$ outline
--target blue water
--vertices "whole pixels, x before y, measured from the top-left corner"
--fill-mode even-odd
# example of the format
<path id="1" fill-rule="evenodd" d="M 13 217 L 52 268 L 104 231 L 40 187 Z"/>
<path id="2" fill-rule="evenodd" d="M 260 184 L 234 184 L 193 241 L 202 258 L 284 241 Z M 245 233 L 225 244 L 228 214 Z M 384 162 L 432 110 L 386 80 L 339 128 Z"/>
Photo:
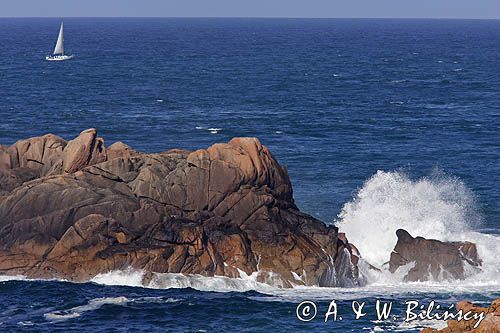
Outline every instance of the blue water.
<path id="1" fill-rule="evenodd" d="M 11 144 L 19 139 L 51 132 L 69 140 L 85 128 L 96 127 L 108 144 L 120 139 L 140 151 L 161 151 L 171 148 L 197 149 L 238 136 L 257 136 L 289 170 L 297 204 L 303 210 L 327 222 L 334 220 L 341 209 L 377 170 L 402 172 L 414 180 L 439 172 L 460 179 L 474 196 L 474 209 L 481 218 L 471 229 L 494 234 L 500 234 L 500 42 L 500 21 L 461 20 L 343 20 L 268 19 L 65 19 L 65 50 L 76 57 L 71 62 L 51 63 L 44 60 L 54 45 L 60 23 L 58 19 L 0 19 L 0 144 Z M 325 329 L 320 323 L 302 325 L 294 317 L 296 301 L 264 302 L 258 292 L 221 294 L 188 290 L 154 290 L 125 287 L 105 287 L 92 284 L 76 285 L 59 282 L 18 282 L 0 282 L 0 329 L 33 331 L 76 328 L 155 331 L 162 329 L 186 331 L 296 330 Z M 132 298 L 151 296 L 180 299 L 176 302 L 129 302 L 124 305 L 103 305 L 100 309 L 83 313 L 80 317 L 56 323 L 45 319 L 44 313 L 84 305 L 91 299 L 117 296 Z M 486 302 L 494 296 L 470 292 L 459 296 L 440 294 L 441 299 L 452 302 L 468 296 Z M 351 321 L 334 328 L 355 331 L 376 325 L 367 320 Z M 421 293 L 419 297 L 429 300 L 434 294 Z M 221 128 L 212 134 L 210 128 Z"/>

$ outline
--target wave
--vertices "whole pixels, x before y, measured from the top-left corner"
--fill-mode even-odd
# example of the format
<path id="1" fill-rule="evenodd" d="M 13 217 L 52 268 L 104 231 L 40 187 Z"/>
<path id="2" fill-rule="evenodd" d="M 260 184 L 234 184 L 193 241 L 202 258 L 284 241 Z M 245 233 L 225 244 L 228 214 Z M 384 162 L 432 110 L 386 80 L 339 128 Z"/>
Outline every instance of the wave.
<path id="1" fill-rule="evenodd" d="M 480 233 L 473 230 L 482 224 L 481 217 L 477 209 L 476 198 L 460 179 L 435 171 L 431 176 L 413 180 L 401 172 L 392 172 L 378 171 L 375 175 L 368 179 L 352 200 L 344 205 L 336 221 L 341 231 L 345 232 L 351 242 L 357 246 L 364 260 L 380 269 L 389 261 L 390 255 L 397 241 L 396 230 L 402 228 L 414 236 L 418 236 L 445 241 L 470 241 L 476 243 L 479 256 L 483 261 L 482 272 L 471 277 L 475 283 L 489 284 L 493 283 L 500 284 L 500 269 L 498 263 L 498 253 L 500 253 L 500 236 Z M 399 277 L 383 270 L 380 274 L 371 272 L 368 280 L 372 283 L 381 282 L 392 283 L 401 281 Z"/>
<path id="2" fill-rule="evenodd" d="M 213 134 L 217 134 L 223 129 L 221 128 L 208 128 L 208 131 Z"/>
<path id="3" fill-rule="evenodd" d="M 49 312 L 44 314 L 45 319 L 52 322 L 57 322 L 80 317 L 84 313 L 98 310 L 105 305 L 117 305 L 122 306 L 131 303 L 172 303 L 179 302 L 181 299 L 158 297 L 149 297 L 129 298 L 122 296 L 112 297 L 95 298 L 88 301 L 87 304 L 78 306 L 68 309 Z"/>
<path id="4" fill-rule="evenodd" d="M 486 234 L 474 231 L 482 223 L 474 195 L 460 179 L 436 171 L 433 175 L 414 180 L 401 172 L 379 171 L 368 179 L 352 200 L 344 205 L 336 221 L 341 231 L 346 232 L 349 239 L 360 251 L 362 257 L 358 266 L 368 283 L 365 287 L 349 288 L 333 288 L 294 286 L 294 288 L 280 288 L 280 282 L 270 273 L 266 273 L 266 283 L 258 282 L 257 277 L 264 272 L 255 272 L 250 275 L 240 272 L 240 278 L 232 278 L 221 276 L 208 277 L 200 275 L 186 275 L 178 273 L 155 273 L 147 275 L 143 271 L 130 269 L 109 272 L 95 276 L 90 282 L 105 285 L 116 285 L 159 289 L 182 288 L 191 288 L 202 291 L 211 291 L 224 292 L 233 291 L 244 292 L 252 290 L 286 299 L 307 295 L 311 297 L 344 297 L 351 298 L 355 295 L 370 297 L 378 295 L 420 292 L 448 293 L 487 292 L 498 291 L 500 284 L 500 267 L 497 256 L 500 252 L 500 235 Z M 397 241 L 396 232 L 399 228 L 405 229 L 414 236 L 419 236 L 446 241 L 471 241 L 476 243 L 479 256 L 483 261 L 481 272 L 471 271 L 468 278 L 458 281 L 403 282 L 403 278 L 412 266 L 402 267 L 394 273 L 390 273 L 385 266 Z M 29 280 L 22 276 L 0 276 L 0 282 L 11 280 Z M 370 265 L 382 268 L 380 272 L 370 269 Z"/>
<path id="5" fill-rule="evenodd" d="M 272 283 L 266 284 L 257 281 L 258 272 L 248 275 L 240 270 L 240 278 L 232 278 L 221 276 L 208 277 L 197 274 L 186 275 L 179 273 L 153 273 L 148 282 L 144 279 L 145 273 L 141 270 L 135 270 L 131 268 L 123 271 L 114 271 L 98 275 L 90 281 L 95 283 L 106 285 L 116 285 L 140 287 L 145 287 L 154 289 L 191 288 L 202 291 L 230 292 L 235 291 L 244 292 L 253 290 L 264 292 L 268 292 L 274 289 Z"/>
<path id="6" fill-rule="evenodd" d="M 90 311 L 94 311 L 100 308 L 104 305 L 109 304 L 124 304 L 129 300 L 125 297 L 107 297 L 105 298 L 98 298 L 90 300 L 86 305 L 77 306 L 70 309 L 66 310 L 55 311 L 44 314 L 45 318 L 50 321 L 60 321 L 80 317 L 82 313 Z"/>
<path id="7" fill-rule="evenodd" d="M 141 270 L 130 270 L 114 271 L 100 275 L 90 281 L 99 285 L 140 287 L 150 289 L 176 289 L 191 288 L 199 291 L 222 292 L 239 292 L 256 291 L 264 295 L 258 296 L 249 296 L 249 298 L 261 301 L 282 302 L 300 302 L 305 299 L 324 300 L 347 300 L 369 298 L 375 298 L 388 295 L 400 296 L 431 293 L 432 294 L 456 295 L 456 301 L 461 300 L 465 294 L 473 296 L 478 295 L 498 294 L 500 281 L 496 280 L 484 281 L 471 279 L 459 281 L 431 282 L 403 282 L 386 271 L 386 279 L 373 280 L 370 284 L 360 287 L 333 287 L 295 286 L 291 288 L 282 288 L 254 281 L 252 279 L 221 277 L 223 276 L 209 277 L 198 275 L 184 275 L 180 273 L 154 273 L 151 282 L 138 284 L 135 276 L 143 277 L 147 275 Z M 15 280 L 26 281 L 35 281 L 24 278 L 11 276 L 3 277 L 3 281 Z M 142 298 L 133 300 L 135 302 L 151 302 L 155 300 Z M 60 315 L 66 315 L 70 313 L 69 309 L 64 313 L 56 312 L 53 319 Z M 170 300 L 156 300 L 158 302 L 175 302 L 180 300 L 172 299 Z M 128 274 L 133 274 L 130 281 L 122 278 Z M 61 280 L 62 283 L 74 283 L 66 280 Z"/>
<path id="8" fill-rule="evenodd" d="M 200 130 L 206 130 L 212 134 L 218 134 L 221 130 L 222 132 L 222 128 L 218 128 L 214 127 L 207 128 L 202 126 L 196 126 L 195 129 Z"/>

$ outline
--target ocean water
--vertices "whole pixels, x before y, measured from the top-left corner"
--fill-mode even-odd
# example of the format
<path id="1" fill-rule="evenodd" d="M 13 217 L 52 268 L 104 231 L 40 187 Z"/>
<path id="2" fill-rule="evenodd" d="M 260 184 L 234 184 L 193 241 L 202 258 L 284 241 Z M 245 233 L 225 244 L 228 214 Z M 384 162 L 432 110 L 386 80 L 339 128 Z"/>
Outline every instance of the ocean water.
<path id="1" fill-rule="evenodd" d="M 440 321 L 403 323 L 404 300 L 414 299 L 449 304 L 465 298 L 485 304 L 500 295 L 500 190 L 500 21 L 489 20 L 207 19 L 65 19 L 65 50 L 76 59 L 56 64 L 44 60 L 56 42 L 60 19 L 26 19 L 0 19 L 0 144 L 13 144 L 16 140 L 52 132 L 69 140 L 84 129 L 95 126 L 108 145 L 119 139 L 141 151 L 161 151 L 171 148 L 197 149 L 238 136 L 257 136 L 289 171 L 298 207 L 328 223 L 336 223 L 360 249 L 367 262 L 381 266 L 386 262 L 396 241 L 394 231 L 401 226 L 413 234 L 445 240 L 471 240 L 477 242 L 484 261 L 483 272 L 458 283 L 403 284 L 399 277 L 386 273 L 370 277 L 370 285 L 355 289 L 315 288 L 277 289 L 244 279 L 231 282 L 221 279 L 187 279 L 169 277 L 152 288 L 139 287 L 140 272 L 113 273 L 82 285 L 59 281 L 27 281 L 20 277 L 0 282 L 0 330 L 5 331 L 208 331 L 410 331 L 426 325 L 443 325 Z M 319 312 L 324 314 L 330 301 L 336 299 L 344 320 L 324 323 L 324 316 L 308 322 L 300 322 L 295 315 L 296 306 L 306 299 L 317 302 Z M 394 300 L 396 318 L 378 322 L 372 313 L 355 321 L 349 307 L 352 300 L 366 301 L 372 309 L 377 299 Z"/>

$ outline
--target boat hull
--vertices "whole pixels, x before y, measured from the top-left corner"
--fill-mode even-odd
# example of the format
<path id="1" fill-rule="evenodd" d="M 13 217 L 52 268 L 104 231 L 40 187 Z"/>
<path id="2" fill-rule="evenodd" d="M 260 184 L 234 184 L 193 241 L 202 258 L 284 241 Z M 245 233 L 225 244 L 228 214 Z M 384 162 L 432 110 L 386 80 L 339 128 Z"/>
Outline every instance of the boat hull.
<path id="1" fill-rule="evenodd" d="M 72 59 L 75 56 L 71 55 L 56 55 L 52 56 L 46 56 L 46 60 L 49 61 L 63 61 Z"/>

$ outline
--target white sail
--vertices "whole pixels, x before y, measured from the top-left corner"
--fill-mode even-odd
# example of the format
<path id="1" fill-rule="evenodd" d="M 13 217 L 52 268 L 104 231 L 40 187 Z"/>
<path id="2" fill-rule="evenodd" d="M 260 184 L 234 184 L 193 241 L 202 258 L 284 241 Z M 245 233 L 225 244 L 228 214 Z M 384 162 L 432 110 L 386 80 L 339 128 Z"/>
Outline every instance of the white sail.
<path id="1" fill-rule="evenodd" d="M 63 32 L 64 28 L 63 23 L 61 23 L 60 31 L 59 34 L 55 48 L 53 53 L 55 54 L 53 55 L 64 55 L 64 30 Z"/>

